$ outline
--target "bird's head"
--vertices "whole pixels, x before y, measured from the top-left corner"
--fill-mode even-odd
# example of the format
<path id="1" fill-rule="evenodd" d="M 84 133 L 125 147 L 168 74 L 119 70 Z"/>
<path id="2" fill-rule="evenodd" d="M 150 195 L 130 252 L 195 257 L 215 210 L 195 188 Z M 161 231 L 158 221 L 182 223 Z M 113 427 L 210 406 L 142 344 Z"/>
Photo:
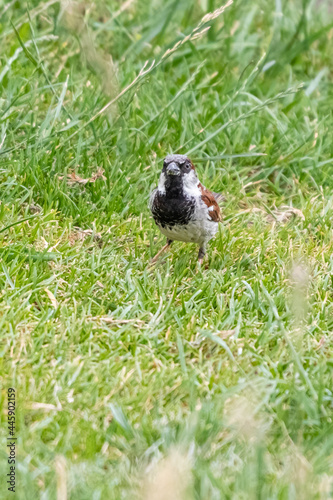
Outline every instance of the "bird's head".
<path id="1" fill-rule="evenodd" d="M 165 191 L 179 189 L 190 189 L 198 185 L 198 179 L 195 170 L 195 168 L 190 159 L 184 155 L 175 154 L 173 155 L 168 155 L 164 160 L 163 167 L 160 178 L 159 187 L 160 191 Z"/>

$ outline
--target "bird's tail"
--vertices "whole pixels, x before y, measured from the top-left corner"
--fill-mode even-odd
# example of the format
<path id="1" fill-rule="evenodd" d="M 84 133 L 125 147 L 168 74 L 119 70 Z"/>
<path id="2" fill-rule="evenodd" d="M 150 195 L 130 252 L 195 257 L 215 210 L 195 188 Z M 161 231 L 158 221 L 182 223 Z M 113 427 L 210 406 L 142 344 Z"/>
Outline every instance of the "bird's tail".
<path id="1" fill-rule="evenodd" d="M 213 192 L 214 197 L 217 202 L 220 202 L 225 201 L 225 197 L 220 193 Z"/>

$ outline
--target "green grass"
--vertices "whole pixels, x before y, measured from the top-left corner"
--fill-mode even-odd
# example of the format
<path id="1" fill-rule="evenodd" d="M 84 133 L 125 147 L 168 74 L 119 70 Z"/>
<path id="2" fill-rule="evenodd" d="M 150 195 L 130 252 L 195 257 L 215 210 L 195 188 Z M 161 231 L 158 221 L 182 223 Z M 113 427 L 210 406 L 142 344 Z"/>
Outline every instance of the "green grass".
<path id="1" fill-rule="evenodd" d="M 78 5 L 64 12 L 58 2 L 28 2 L 0 2 L 0 211 L 1 451 L 1 498 L 40 499 L 72 499 L 203 499 L 321 500 L 333 497 L 333 343 L 333 293 L 332 222 L 333 210 L 333 14 L 328 1 L 273 2 L 236 0 L 215 21 L 199 22 L 219 2 L 186 0 L 173 1 L 136 0 L 119 13 L 122 3 L 111 0 L 86 4 L 85 13 Z M 148 262 L 164 243 L 147 209 L 149 194 L 158 179 L 162 158 L 170 152 L 188 153 L 197 162 L 200 179 L 209 188 L 224 194 L 223 223 L 205 258 L 209 268 L 196 269 L 197 248 L 177 242 L 153 269 Z M 7 491 L 7 387 L 17 389 L 17 487 L 15 495 Z M 301 211 L 280 224 L 276 219 L 288 206 Z M 185 39 L 200 24 L 200 31 L 211 24 L 214 28 L 197 39 Z M 93 179 L 85 184 L 67 182 L 72 172 L 84 179 Z M 185 492 L 177 498 L 175 490 L 181 485 Z M 156 474 L 156 486 L 146 477 Z"/>

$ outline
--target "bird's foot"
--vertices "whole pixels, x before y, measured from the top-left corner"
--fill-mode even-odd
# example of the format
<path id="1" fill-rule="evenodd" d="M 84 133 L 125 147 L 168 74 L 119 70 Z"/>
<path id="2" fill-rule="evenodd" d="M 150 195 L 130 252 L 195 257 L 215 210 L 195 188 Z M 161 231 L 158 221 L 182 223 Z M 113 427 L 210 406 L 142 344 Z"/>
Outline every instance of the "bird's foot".
<path id="1" fill-rule="evenodd" d="M 204 257 L 206 252 L 205 247 L 200 247 L 199 249 L 198 258 L 198 262 L 201 266 L 202 265 Z"/>
<path id="2" fill-rule="evenodd" d="M 151 266 L 156 263 L 162 253 L 163 253 L 171 246 L 171 242 L 169 239 L 166 244 L 166 245 L 163 246 L 151 260 L 150 262 L 150 266 Z"/>

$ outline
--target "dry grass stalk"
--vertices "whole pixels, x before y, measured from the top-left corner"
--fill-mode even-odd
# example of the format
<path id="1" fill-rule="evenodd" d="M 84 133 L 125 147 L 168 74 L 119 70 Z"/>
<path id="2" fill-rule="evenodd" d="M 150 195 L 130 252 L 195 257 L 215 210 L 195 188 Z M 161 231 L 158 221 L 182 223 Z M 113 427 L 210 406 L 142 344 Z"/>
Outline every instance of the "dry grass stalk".
<path id="1" fill-rule="evenodd" d="M 281 224 L 286 223 L 295 217 L 298 217 L 305 221 L 304 213 L 300 210 L 293 207 L 283 206 L 279 209 L 273 210 L 269 213 L 263 209 L 258 207 L 252 207 L 242 211 L 242 213 L 257 214 L 262 215 L 266 222 L 271 224 L 273 223 L 277 223 Z"/>
<path id="2" fill-rule="evenodd" d="M 55 459 L 55 468 L 57 480 L 57 500 L 67 500 L 67 478 L 66 461 L 65 457 L 61 455 L 57 455 Z"/>
<path id="3" fill-rule="evenodd" d="M 33 410 L 55 411 L 61 411 L 62 409 L 60 402 L 57 406 L 53 404 L 47 403 L 32 402 L 29 406 L 28 404 L 28 409 Z"/>
<path id="4" fill-rule="evenodd" d="M 57 309 L 58 305 L 58 303 L 53 293 L 47 288 L 45 288 L 45 291 L 49 298 L 53 308 L 56 309 Z"/>
<path id="5" fill-rule="evenodd" d="M 224 412 L 227 426 L 231 428 L 235 434 L 236 437 L 240 437 L 250 443 L 256 443 L 262 440 L 271 423 L 269 418 L 265 417 L 259 413 L 259 410 L 254 401 L 254 395 L 252 399 L 241 395 L 237 395 L 227 400 L 226 403 Z M 258 401 L 261 401 L 258 396 Z"/>
<path id="6" fill-rule="evenodd" d="M 189 500 L 194 497 L 190 494 L 192 483 L 191 465 L 188 458 L 178 450 L 175 449 L 170 452 L 168 456 L 156 464 L 149 475 L 144 486 L 143 500 Z"/>
<path id="7" fill-rule="evenodd" d="M 117 94 L 119 89 L 117 77 L 117 68 L 112 58 L 111 54 L 107 54 L 102 51 L 97 49 L 91 32 L 86 23 L 84 18 L 86 10 L 85 5 L 71 0 L 62 0 L 62 16 L 64 25 L 75 35 L 79 35 L 79 40 L 81 48 L 81 52 L 88 65 L 100 80 L 102 84 L 102 89 L 106 96 L 113 97 Z M 112 105 L 111 112 L 111 116 L 114 117 L 117 115 L 117 107 Z"/>
<path id="8" fill-rule="evenodd" d="M 187 42 L 193 39 L 197 39 L 207 32 L 207 29 L 200 30 L 203 25 L 219 16 L 228 7 L 233 3 L 233 0 L 229 0 L 224 6 L 217 9 L 212 13 L 205 15 L 204 17 L 193 31 L 183 39 L 176 43 L 172 48 L 167 50 L 156 64 L 155 58 L 147 69 L 149 61 L 146 61 L 138 74 L 130 84 L 126 87 L 115 97 L 110 101 L 98 112 L 70 136 L 69 139 L 73 138 L 77 134 L 104 113 L 112 106 L 126 93 L 135 86 L 138 81 L 162 64 L 164 60 L 172 54 Z"/>
<path id="9" fill-rule="evenodd" d="M 145 324 L 145 322 L 141 320 L 137 319 L 121 319 L 113 318 L 109 316 L 97 316 L 88 318 L 91 321 L 102 322 L 107 324 L 122 325 L 129 324 L 133 324 L 133 326 L 140 327 Z"/>

